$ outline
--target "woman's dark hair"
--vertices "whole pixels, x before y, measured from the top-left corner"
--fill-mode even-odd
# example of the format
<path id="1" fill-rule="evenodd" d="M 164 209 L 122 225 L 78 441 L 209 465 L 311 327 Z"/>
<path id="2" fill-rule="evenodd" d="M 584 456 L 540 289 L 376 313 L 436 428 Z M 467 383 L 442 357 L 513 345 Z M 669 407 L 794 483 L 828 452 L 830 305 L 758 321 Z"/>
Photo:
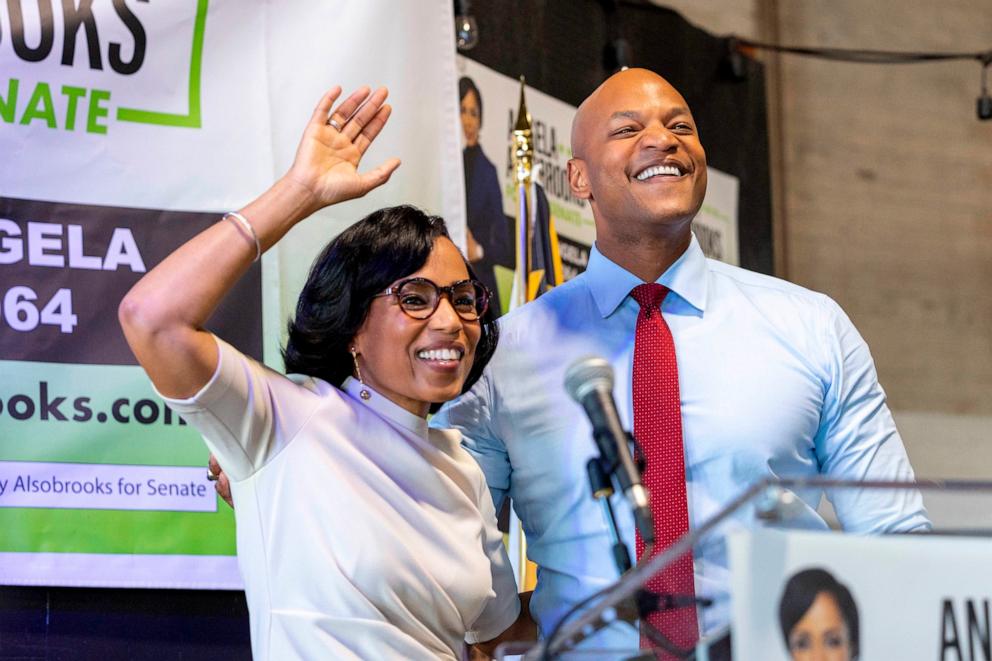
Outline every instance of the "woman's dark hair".
<path id="1" fill-rule="evenodd" d="M 375 211 L 345 230 L 328 244 L 314 262 L 298 300 L 295 317 L 288 323 L 288 342 L 282 353 L 286 372 L 315 376 L 339 387 L 353 371 L 353 359 L 349 352 L 349 345 L 365 320 L 374 297 L 397 280 L 418 270 L 425 264 L 437 238 L 449 236 L 443 218 L 429 215 L 412 206 L 403 205 Z M 488 310 L 481 320 L 481 334 L 473 364 L 463 388 L 464 393 L 477 381 L 496 348 L 499 332 L 492 312 Z M 466 261 L 470 277 L 477 277 Z M 432 412 L 441 404 L 433 403 Z"/>
<path id="2" fill-rule="evenodd" d="M 852 659 L 857 659 L 859 652 L 859 619 L 857 606 L 849 589 L 838 581 L 827 571 L 821 568 L 812 568 L 795 573 L 786 583 L 779 605 L 779 619 L 782 633 L 787 650 L 789 646 L 789 634 L 806 613 L 819 593 L 826 593 L 835 600 L 849 633 Z"/>
<path id="3" fill-rule="evenodd" d="M 479 123 L 481 127 L 483 119 L 483 104 L 481 94 L 475 83 L 471 78 L 463 76 L 459 80 L 459 101 L 463 100 L 469 91 L 474 92 L 477 100 L 479 116 Z"/>

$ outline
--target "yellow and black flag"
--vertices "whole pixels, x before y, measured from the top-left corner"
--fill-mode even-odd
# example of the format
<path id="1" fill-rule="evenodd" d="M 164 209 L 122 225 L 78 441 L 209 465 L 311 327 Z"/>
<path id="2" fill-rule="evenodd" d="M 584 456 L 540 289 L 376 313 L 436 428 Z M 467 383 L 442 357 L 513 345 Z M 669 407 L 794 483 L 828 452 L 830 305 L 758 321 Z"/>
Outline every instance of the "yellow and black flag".
<path id="1" fill-rule="evenodd" d="M 512 138 L 512 148 L 518 204 L 515 237 L 515 265 L 513 285 L 509 310 L 534 299 L 563 280 L 558 240 L 547 196 L 541 186 L 535 182 L 535 168 L 533 162 L 532 124 L 530 115 L 526 108 L 524 80 L 521 76 L 520 101 Z"/>

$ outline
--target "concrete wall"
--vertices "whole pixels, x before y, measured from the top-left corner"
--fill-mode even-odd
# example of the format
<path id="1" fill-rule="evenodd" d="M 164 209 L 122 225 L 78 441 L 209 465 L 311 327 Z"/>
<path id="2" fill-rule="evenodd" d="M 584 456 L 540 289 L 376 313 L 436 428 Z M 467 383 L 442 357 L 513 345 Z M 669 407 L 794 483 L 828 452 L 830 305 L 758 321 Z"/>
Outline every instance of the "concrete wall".
<path id="1" fill-rule="evenodd" d="M 830 295 L 842 305 L 870 344 L 884 386 L 919 475 L 992 479 L 992 241 L 992 121 L 978 121 L 975 110 L 980 70 L 977 61 L 889 66 L 836 63 L 797 57 L 760 55 L 768 67 L 778 275 Z M 693 0 L 655 0 L 707 31 L 795 45 L 926 51 L 978 51 L 992 48 L 992 13 L 987 0 L 953 0 L 937 3 L 921 0 L 716 0 L 702 4 Z"/>

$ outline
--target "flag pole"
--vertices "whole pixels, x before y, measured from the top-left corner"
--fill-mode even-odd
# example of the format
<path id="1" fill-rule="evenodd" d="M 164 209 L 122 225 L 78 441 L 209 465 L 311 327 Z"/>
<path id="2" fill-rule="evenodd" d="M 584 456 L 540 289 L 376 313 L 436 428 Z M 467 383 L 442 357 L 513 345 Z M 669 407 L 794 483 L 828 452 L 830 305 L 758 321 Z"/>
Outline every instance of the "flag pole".
<path id="1" fill-rule="evenodd" d="M 532 123 L 525 101 L 525 78 L 521 75 L 519 103 L 511 140 L 515 182 L 518 200 L 515 237 L 515 269 L 509 309 L 519 307 L 532 298 L 530 283 L 531 264 L 532 260 L 531 252 L 533 229 L 533 156 Z M 526 553 L 527 545 L 520 521 L 511 508 L 509 530 L 508 551 L 520 591 L 532 590 L 536 582 L 535 569 L 528 561 Z"/>
<path id="2" fill-rule="evenodd" d="M 514 281 L 509 309 L 513 309 L 532 299 L 530 292 L 531 252 L 533 225 L 531 200 L 533 196 L 533 156 L 532 123 L 525 101 L 525 78 L 521 75 L 518 112 L 512 134 L 513 162 L 518 201 L 516 228 L 515 264 Z"/>

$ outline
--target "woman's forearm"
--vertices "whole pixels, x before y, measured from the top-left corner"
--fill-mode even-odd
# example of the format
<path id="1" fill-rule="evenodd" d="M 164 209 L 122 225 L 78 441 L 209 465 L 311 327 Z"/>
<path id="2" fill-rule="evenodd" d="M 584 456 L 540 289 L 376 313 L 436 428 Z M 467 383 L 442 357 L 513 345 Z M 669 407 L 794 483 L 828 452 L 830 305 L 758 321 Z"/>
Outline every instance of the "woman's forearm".
<path id="1" fill-rule="evenodd" d="M 218 221 L 173 252 L 135 285 L 124 300 L 126 309 L 139 308 L 143 315 L 135 321 L 157 331 L 176 324 L 197 329 L 204 324 L 222 298 L 251 265 L 256 254 L 255 242 L 233 219 L 223 220 L 219 216 Z M 260 243 L 263 252 L 276 243 L 298 222 L 310 212 L 308 198 L 299 185 L 281 178 L 269 190 L 239 211 L 251 225 Z"/>
<path id="2" fill-rule="evenodd" d="M 208 379 L 215 366 L 213 342 L 201 329 L 221 300 L 250 266 L 257 254 L 253 237 L 232 219 L 222 220 L 217 222 L 180 247 L 143 277 L 124 298 L 119 309 L 119 317 L 127 339 L 137 358 L 163 394 L 180 397 L 192 395 Z M 283 178 L 240 212 L 252 226 L 263 251 L 272 246 L 313 209 L 312 195 L 297 183 Z"/>

